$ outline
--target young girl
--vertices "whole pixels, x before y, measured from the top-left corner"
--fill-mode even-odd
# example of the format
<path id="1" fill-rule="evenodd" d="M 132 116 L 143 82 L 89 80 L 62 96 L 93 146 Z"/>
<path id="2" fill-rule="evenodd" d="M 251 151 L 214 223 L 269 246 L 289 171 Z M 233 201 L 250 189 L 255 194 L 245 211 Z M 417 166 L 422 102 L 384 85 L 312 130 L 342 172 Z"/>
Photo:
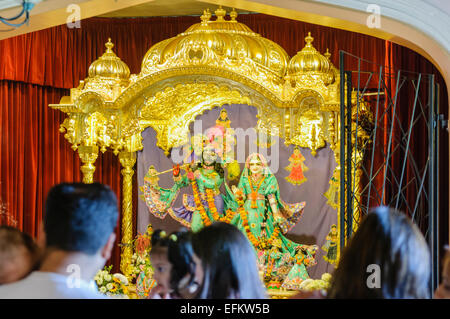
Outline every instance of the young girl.
<path id="1" fill-rule="evenodd" d="M 150 260 L 154 270 L 154 279 L 157 283 L 156 287 L 152 289 L 148 299 L 172 299 L 171 292 L 172 294 L 172 290 L 170 286 L 170 275 L 172 266 L 168 259 L 168 249 L 170 241 L 171 236 L 168 236 L 166 232 L 162 230 L 156 230 L 152 235 L 151 241 L 152 247 L 150 254 Z"/>
<path id="2" fill-rule="evenodd" d="M 150 253 L 150 258 L 154 271 L 154 278 L 158 285 L 152 290 L 149 299 L 173 299 L 177 298 L 190 299 L 196 295 L 203 280 L 203 274 L 200 260 L 193 251 L 191 240 L 192 233 L 189 231 L 180 231 L 167 235 L 165 231 L 157 230 L 152 236 L 152 249 Z"/>

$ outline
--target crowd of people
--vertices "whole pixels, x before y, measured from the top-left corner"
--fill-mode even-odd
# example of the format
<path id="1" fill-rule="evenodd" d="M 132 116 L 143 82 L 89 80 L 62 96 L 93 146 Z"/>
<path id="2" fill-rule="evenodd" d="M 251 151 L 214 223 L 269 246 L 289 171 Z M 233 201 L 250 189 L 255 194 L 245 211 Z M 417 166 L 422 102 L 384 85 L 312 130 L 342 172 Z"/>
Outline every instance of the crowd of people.
<path id="1" fill-rule="evenodd" d="M 115 240 L 115 231 L 119 216 L 116 196 L 109 187 L 101 184 L 64 183 L 54 186 L 47 196 L 42 233 L 37 243 L 31 237 L 15 228 L 0 225 L 0 298 L 25 299 L 30 298 L 55 299 L 66 298 L 89 299 L 108 298 L 99 292 L 93 280 L 96 273 L 102 269 L 111 255 Z M 443 259 L 442 283 L 433 295 L 430 290 L 430 252 L 422 234 L 405 214 L 385 207 L 378 207 L 366 216 L 358 229 L 343 251 L 338 266 L 333 274 L 330 287 L 325 294 L 309 294 L 308 298 L 329 298 L 334 299 L 357 298 L 377 299 L 450 298 L 450 252 Z M 155 299 L 264 299 L 268 296 L 259 275 L 254 249 L 243 233 L 236 227 L 227 223 L 217 222 L 194 233 L 185 229 L 169 234 L 162 230 L 155 230 L 151 239 L 152 247 L 150 257 L 157 285 L 148 298 Z M 293 298 L 303 298 L 301 293 Z"/>

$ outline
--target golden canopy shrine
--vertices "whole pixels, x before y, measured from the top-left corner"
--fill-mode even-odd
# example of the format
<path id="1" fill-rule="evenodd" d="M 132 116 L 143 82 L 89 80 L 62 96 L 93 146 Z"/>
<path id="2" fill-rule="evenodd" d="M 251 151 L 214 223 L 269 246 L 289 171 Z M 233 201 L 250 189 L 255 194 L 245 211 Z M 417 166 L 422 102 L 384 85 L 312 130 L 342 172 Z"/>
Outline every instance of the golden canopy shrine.
<path id="1" fill-rule="evenodd" d="M 141 266 L 136 272 L 136 243 L 147 243 L 152 229 L 161 228 L 171 230 L 175 225 L 188 227 L 195 231 L 218 220 L 234 224 L 241 229 L 255 248 L 261 275 L 273 296 L 280 296 L 299 289 L 308 279 L 319 280 L 334 269 L 339 259 L 340 217 L 339 191 L 341 182 L 339 160 L 340 138 L 340 73 L 330 60 L 330 52 L 320 53 L 314 47 L 311 33 L 305 39 L 305 46 L 292 58 L 277 44 L 255 33 L 245 25 L 237 21 L 237 13 L 233 10 L 229 15 L 221 8 L 215 11 L 215 19 L 208 9 L 204 11 L 200 21 L 181 34 L 153 45 L 144 56 L 140 73 L 131 75 L 127 64 L 114 54 L 111 38 L 106 44 L 106 52 L 90 65 L 88 77 L 58 103 L 49 106 L 68 114 L 59 129 L 80 155 L 84 183 L 92 183 L 98 152 L 113 151 L 123 167 L 121 271 L 130 278 L 134 276 L 140 286 L 149 279 Z M 356 147 L 353 186 L 359 195 L 359 169 L 363 150 Z M 132 223 L 134 212 L 137 216 L 139 236 L 136 241 Z M 140 194 L 137 209 L 132 207 L 133 192 Z M 216 163 L 210 172 L 197 163 Z M 138 185 L 132 184 L 136 166 Z M 194 167 L 200 171 L 186 178 Z M 352 92 L 352 103 L 356 104 L 356 92 Z M 359 134 L 364 137 L 364 128 L 359 128 Z"/>

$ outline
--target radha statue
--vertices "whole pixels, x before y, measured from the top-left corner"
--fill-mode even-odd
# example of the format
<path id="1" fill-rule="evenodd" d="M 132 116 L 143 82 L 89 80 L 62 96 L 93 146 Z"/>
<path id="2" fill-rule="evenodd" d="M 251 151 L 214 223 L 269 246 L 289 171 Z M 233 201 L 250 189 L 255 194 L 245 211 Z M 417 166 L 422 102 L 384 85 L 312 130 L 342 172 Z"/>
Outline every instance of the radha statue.
<path id="1" fill-rule="evenodd" d="M 308 254 L 307 245 L 298 244 L 288 239 L 284 236 L 300 219 L 304 210 L 305 202 L 292 204 L 288 204 L 282 201 L 277 180 L 273 173 L 270 170 L 265 159 L 261 154 L 253 153 L 247 158 L 244 170 L 242 174 L 237 188 L 233 186 L 233 191 L 236 200 L 239 205 L 238 213 L 233 219 L 231 223 L 237 226 L 246 235 L 257 251 L 266 251 L 271 249 L 275 243 L 279 246 L 280 255 L 288 254 L 293 258 L 299 254 L 303 253 Z M 285 259 L 279 258 L 274 266 L 275 269 L 284 265 L 279 264 Z M 309 277 L 303 271 L 301 279 L 306 279 Z"/>

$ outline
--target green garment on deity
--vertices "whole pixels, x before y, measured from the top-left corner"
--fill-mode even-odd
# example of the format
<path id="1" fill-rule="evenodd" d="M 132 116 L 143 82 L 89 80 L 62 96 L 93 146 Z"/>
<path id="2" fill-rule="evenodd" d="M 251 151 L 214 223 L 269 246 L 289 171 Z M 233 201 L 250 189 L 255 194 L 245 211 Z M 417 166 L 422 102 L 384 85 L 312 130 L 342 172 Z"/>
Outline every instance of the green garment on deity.
<path id="1" fill-rule="evenodd" d="M 247 214 L 248 225 L 251 232 L 255 238 L 259 241 L 263 240 L 264 232 L 267 239 L 270 239 L 276 227 L 280 227 L 275 222 L 272 210 L 269 203 L 269 197 L 273 197 L 276 201 L 277 206 L 279 210 L 284 209 L 283 203 L 280 198 L 280 193 L 278 184 L 276 178 L 273 174 L 263 175 L 260 180 L 253 182 L 249 181 L 250 176 L 241 176 L 238 188 L 243 191 L 245 196 L 244 209 Z M 287 251 L 291 256 L 295 256 L 296 247 L 300 245 L 293 242 L 285 237 L 280 229 L 278 235 L 282 242 L 281 251 L 284 255 Z M 235 225 L 247 236 L 241 216 L 237 213 L 231 223 Z M 265 222 L 265 227 L 260 226 Z M 251 199 L 253 195 L 257 199 Z M 276 261 L 279 263 L 280 259 Z"/>
<path id="2" fill-rule="evenodd" d="M 228 209 L 235 211 L 237 210 L 237 203 L 233 200 L 233 195 L 223 177 L 213 169 L 208 170 L 201 167 L 196 170 L 197 172 L 195 179 L 198 189 L 200 200 L 207 216 L 211 222 L 211 223 L 215 221 L 211 208 L 209 206 L 213 203 L 208 203 L 206 191 L 208 189 L 212 190 L 214 202 L 214 205 L 220 217 L 226 214 Z M 183 199 L 183 203 L 182 207 L 176 208 L 171 208 L 170 212 L 169 212 L 172 217 L 186 225 L 186 221 L 189 222 L 189 226 L 193 232 L 197 232 L 205 226 L 202 216 L 199 209 L 196 206 L 195 200 L 193 195 L 185 195 Z M 182 188 L 190 185 L 191 183 L 186 174 L 180 180 L 175 183 L 176 187 L 172 188 L 171 192 L 177 192 Z M 225 194 L 221 194 L 220 188 L 223 183 L 225 187 Z"/>
<path id="3" fill-rule="evenodd" d="M 299 290 L 300 288 L 301 283 L 305 280 L 309 278 L 309 276 L 306 267 L 303 263 L 300 264 L 296 263 L 291 269 L 285 279 L 282 285 L 282 288 L 293 290 Z"/>

